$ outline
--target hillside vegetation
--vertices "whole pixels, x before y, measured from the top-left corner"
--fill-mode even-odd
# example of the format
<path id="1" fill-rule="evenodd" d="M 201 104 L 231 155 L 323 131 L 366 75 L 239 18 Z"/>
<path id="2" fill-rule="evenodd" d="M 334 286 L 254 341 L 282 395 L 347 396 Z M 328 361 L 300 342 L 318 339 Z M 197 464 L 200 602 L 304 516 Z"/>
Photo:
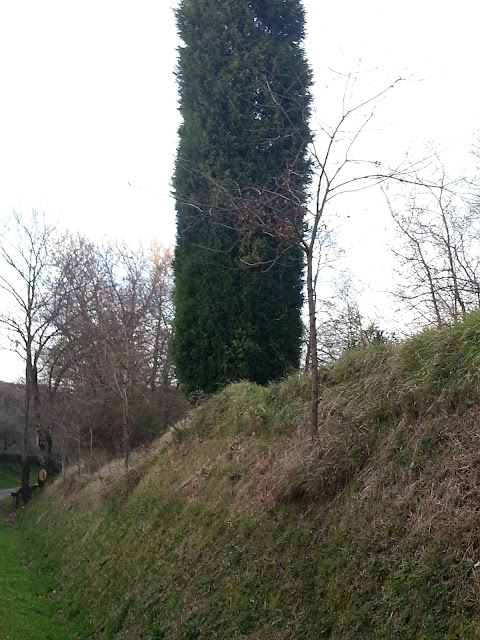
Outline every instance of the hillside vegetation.
<path id="1" fill-rule="evenodd" d="M 340 360 L 322 370 L 319 439 L 313 446 L 308 438 L 308 378 L 298 374 L 266 388 L 247 383 L 233 384 L 204 404 L 147 451 L 135 454 L 128 474 L 119 463 L 105 467 L 88 479 L 79 480 L 74 474 L 59 480 L 31 503 L 20 518 L 20 533 L 30 545 L 40 545 L 46 567 L 56 567 L 64 615 L 75 624 L 79 638 L 149 640 L 272 638 L 285 639 L 350 638 L 480 638 L 479 592 L 473 564 L 480 559 L 479 527 L 480 523 L 480 316 L 477 312 L 451 327 L 423 333 L 401 345 L 382 344 L 347 352 Z"/>

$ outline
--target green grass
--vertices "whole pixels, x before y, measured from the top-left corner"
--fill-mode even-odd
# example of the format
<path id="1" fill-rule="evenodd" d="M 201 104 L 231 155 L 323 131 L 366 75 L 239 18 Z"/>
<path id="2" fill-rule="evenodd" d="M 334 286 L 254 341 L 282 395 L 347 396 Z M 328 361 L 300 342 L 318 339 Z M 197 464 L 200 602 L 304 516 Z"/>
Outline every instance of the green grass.
<path id="1" fill-rule="evenodd" d="M 34 547 L 23 551 L 22 543 L 17 531 L 7 523 L 8 509 L 3 503 L 0 507 L 0 636 L 3 640 L 71 640 L 76 637 L 65 625 L 64 621 L 58 612 L 61 606 L 52 585 L 52 574 L 44 571 L 39 574 L 35 564 L 36 555 Z"/>
<path id="2" fill-rule="evenodd" d="M 16 488 L 20 486 L 20 484 L 17 476 L 11 476 L 7 475 L 6 477 L 0 477 L 0 489 L 5 489 Z"/>
<path id="3" fill-rule="evenodd" d="M 198 638 L 202 640 L 294 640 L 386 638 L 466 640 L 480 637 L 480 596 L 473 566 L 480 558 L 480 475 L 478 459 L 480 412 L 480 313 L 439 331 L 426 331 L 406 343 L 353 350 L 321 372 L 319 439 L 313 446 L 308 437 L 308 378 L 299 374 L 264 388 L 243 381 L 227 388 L 201 406 L 167 438 L 145 453 L 132 455 L 133 470 L 126 474 L 120 461 L 81 481 L 74 473 L 46 488 L 20 515 L 16 534 L 26 548 L 36 548 L 36 570 L 55 574 L 55 588 L 67 621 L 74 622 L 79 638 L 101 640 L 181 640 Z"/>
<path id="4" fill-rule="evenodd" d="M 17 473 L 6 473 L 4 476 L 3 473 L 0 477 L 0 489 L 5 489 L 16 488 L 20 487 L 21 483 L 21 476 Z M 37 483 L 38 470 L 30 470 L 30 486 Z"/>
<path id="5" fill-rule="evenodd" d="M 21 460 L 19 454 L 0 453 L 0 489 L 6 489 L 19 487 L 21 484 Z M 36 484 L 39 468 L 37 462 L 32 460 L 31 462 L 30 475 L 30 484 Z"/>

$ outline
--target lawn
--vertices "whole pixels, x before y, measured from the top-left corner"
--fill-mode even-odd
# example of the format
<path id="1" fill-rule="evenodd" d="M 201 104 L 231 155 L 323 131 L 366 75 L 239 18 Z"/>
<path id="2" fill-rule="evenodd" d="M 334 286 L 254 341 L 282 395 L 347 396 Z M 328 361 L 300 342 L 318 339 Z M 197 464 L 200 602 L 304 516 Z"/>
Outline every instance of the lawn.
<path id="1" fill-rule="evenodd" d="M 6 489 L 19 487 L 21 484 L 21 466 L 20 457 L 14 454 L 2 453 L 0 456 L 0 489 Z M 39 469 L 38 465 L 31 462 L 30 475 L 30 484 L 36 484 Z"/>
<path id="2" fill-rule="evenodd" d="M 0 489 L 5 489 L 16 488 L 21 485 L 21 477 L 17 474 L 13 474 L 8 473 L 0 475 Z M 38 471 L 33 469 L 30 473 L 30 485 L 36 484 L 38 482 L 37 477 Z"/>
<path id="3" fill-rule="evenodd" d="M 0 507 L 0 638 L 7 640 L 71 640 L 77 636 L 66 626 L 61 617 L 61 606 L 56 600 L 56 593 L 53 587 L 52 575 L 43 573 L 40 576 L 35 568 L 34 550 L 30 549 L 26 552 L 21 547 L 19 534 L 11 520 L 9 501 L 4 501 Z"/>

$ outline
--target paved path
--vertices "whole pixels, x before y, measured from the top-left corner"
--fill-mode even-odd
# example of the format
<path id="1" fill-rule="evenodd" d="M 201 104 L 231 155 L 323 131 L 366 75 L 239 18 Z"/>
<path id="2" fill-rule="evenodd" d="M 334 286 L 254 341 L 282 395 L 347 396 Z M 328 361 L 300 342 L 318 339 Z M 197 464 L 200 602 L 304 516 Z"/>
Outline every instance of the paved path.
<path id="1" fill-rule="evenodd" d="M 14 487 L 16 488 L 6 489 L 4 489 L 0 490 L 0 501 L 5 499 L 7 498 L 11 498 L 11 494 L 13 490 L 14 491 L 18 488 Z"/>

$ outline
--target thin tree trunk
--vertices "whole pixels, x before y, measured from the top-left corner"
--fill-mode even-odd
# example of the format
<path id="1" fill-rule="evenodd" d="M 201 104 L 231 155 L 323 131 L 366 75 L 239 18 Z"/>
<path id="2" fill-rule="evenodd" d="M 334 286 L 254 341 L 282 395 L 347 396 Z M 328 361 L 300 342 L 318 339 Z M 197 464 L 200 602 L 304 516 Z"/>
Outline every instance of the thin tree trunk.
<path id="1" fill-rule="evenodd" d="M 49 447 L 48 440 L 48 436 L 43 424 L 42 407 L 42 402 L 38 380 L 38 373 L 35 356 L 35 361 L 32 367 L 32 381 L 34 401 L 35 428 L 37 445 L 39 449 L 38 457 L 40 470 L 45 470 L 48 477 L 49 473 L 49 469 L 47 467 L 48 451 Z"/>
<path id="2" fill-rule="evenodd" d="M 304 372 L 307 373 L 309 372 L 310 364 L 310 339 L 308 339 L 306 346 L 305 360 L 304 363 Z"/>
<path id="3" fill-rule="evenodd" d="M 89 472 L 92 472 L 94 459 L 93 450 L 93 423 L 91 417 L 89 417 Z"/>
<path id="4" fill-rule="evenodd" d="M 76 423 L 77 435 L 77 463 L 78 477 L 81 478 L 81 440 L 80 427 L 78 423 Z"/>
<path id="5" fill-rule="evenodd" d="M 21 490 L 22 500 L 23 504 L 27 504 L 31 497 L 29 483 L 30 469 L 28 443 L 28 436 L 30 412 L 31 380 L 31 356 L 27 346 L 27 357 L 25 381 L 25 393 L 24 416 L 24 427 L 22 441 L 22 465 Z"/>
<path id="6" fill-rule="evenodd" d="M 66 465 L 65 446 L 62 437 L 62 441 L 60 446 L 61 450 L 61 457 L 62 477 L 65 482 L 66 472 L 65 474 L 66 469 Z"/>
<path id="7" fill-rule="evenodd" d="M 312 440 L 316 439 L 318 435 L 318 413 L 319 395 L 318 372 L 318 364 L 316 324 L 315 299 L 313 281 L 313 257 L 312 252 L 308 251 L 306 255 L 307 259 L 307 293 L 309 317 L 309 339 L 311 391 L 310 406 L 310 428 Z"/>
<path id="8" fill-rule="evenodd" d="M 48 404 L 47 427 L 45 431 L 46 446 L 45 453 L 45 468 L 49 476 L 53 474 L 52 457 L 53 441 L 52 434 L 54 431 L 56 425 L 55 410 L 55 391 L 49 388 L 48 400 Z"/>
<path id="9" fill-rule="evenodd" d="M 130 453 L 129 430 L 129 418 L 128 391 L 126 387 L 123 390 L 123 429 L 124 451 L 124 456 L 125 466 L 128 471 L 129 465 Z"/>

